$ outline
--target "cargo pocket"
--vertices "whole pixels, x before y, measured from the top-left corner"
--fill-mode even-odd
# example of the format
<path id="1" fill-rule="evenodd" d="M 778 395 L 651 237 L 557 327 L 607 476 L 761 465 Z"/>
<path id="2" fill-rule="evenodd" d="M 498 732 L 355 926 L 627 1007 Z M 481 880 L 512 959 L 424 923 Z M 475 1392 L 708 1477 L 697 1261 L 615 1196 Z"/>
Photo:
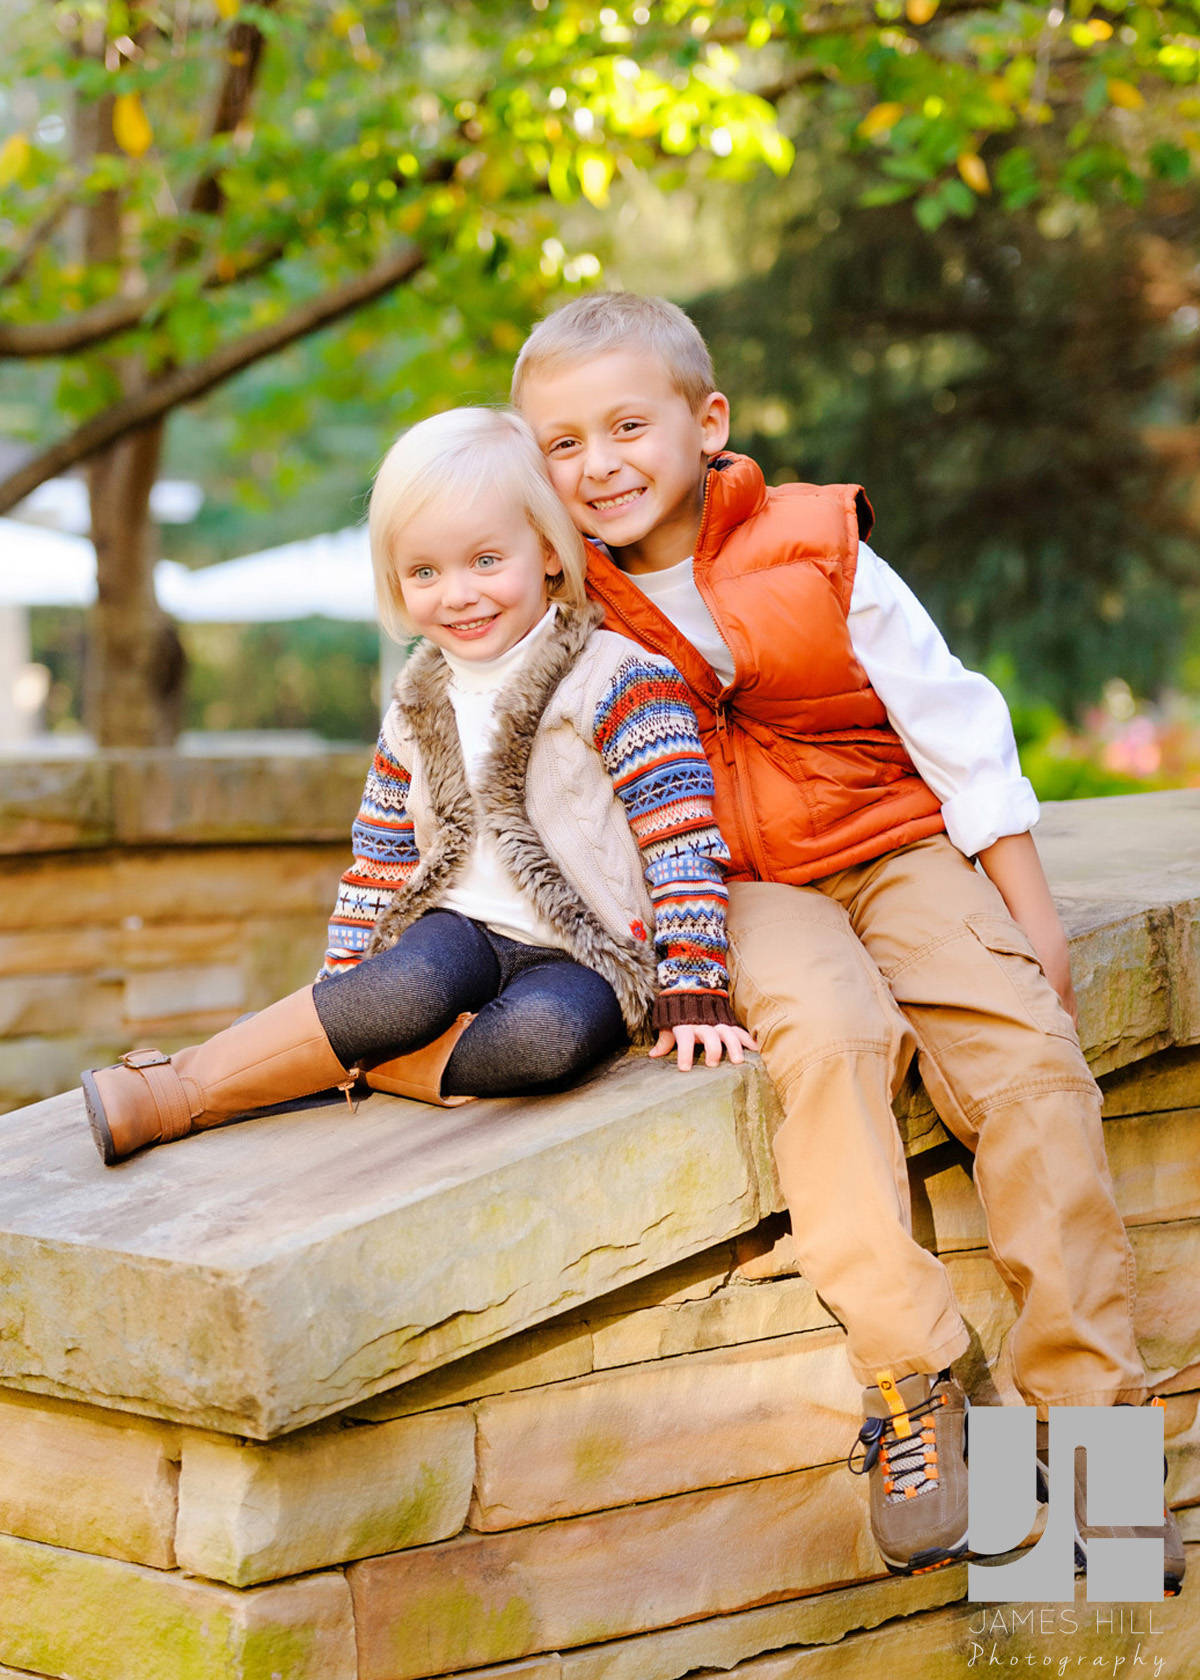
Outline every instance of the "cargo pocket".
<path id="1" fill-rule="evenodd" d="M 1004 916 L 979 913 L 966 916 L 965 921 L 971 932 L 992 956 L 998 969 L 1009 983 L 1027 1014 L 1041 1031 L 1076 1042 L 1077 1038 L 1074 1024 L 1047 978 L 1028 938 L 1015 922 Z"/>

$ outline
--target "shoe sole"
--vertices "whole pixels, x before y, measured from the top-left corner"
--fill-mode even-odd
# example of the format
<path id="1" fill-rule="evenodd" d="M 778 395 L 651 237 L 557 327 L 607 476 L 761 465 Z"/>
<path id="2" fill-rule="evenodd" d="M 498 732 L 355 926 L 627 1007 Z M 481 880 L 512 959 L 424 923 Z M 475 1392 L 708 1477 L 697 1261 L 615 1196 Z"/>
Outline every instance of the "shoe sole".
<path id="1" fill-rule="evenodd" d="M 93 1076 L 95 1070 L 82 1072 L 81 1079 L 90 1127 L 99 1152 L 105 1165 L 115 1164 L 118 1158 L 111 1132 L 107 1122 L 102 1101 Z"/>
<path id="2" fill-rule="evenodd" d="M 964 1561 L 968 1552 L 968 1544 L 965 1535 L 962 1541 L 949 1548 L 931 1548 L 915 1554 L 907 1563 L 897 1563 L 882 1553 L 883 1560 L 889 1573 L 895 1576 L 911 1576 L 925 1574 Z"/>

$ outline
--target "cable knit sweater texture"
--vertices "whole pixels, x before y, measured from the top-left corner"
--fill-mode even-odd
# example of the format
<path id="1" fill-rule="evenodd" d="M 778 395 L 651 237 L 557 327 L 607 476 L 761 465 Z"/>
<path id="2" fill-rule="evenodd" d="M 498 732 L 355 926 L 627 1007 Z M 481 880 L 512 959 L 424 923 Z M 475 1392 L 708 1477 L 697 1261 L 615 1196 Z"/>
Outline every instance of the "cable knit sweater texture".
<path id="1" fill-rule="evenodd" d="M 712 817 L 712 780 L 685 685 L 672 665 L 617 635 L 596 629 L 598 609 L 559 607 L 557 621 L 499 698 L 493 746 L 469 788 L 448 691 L 450 671 L 437 649 L 427 642 L 410 658 L 384 722 L 352 837 L 354 862 L 342 877 L 322 976 L 338 973 L 393 943 L 419 915 L 436 906 L 469 858 L 477 831 L 489 835 L 512 878 L 554 930 L 559 946 L 611 982 L 631 1034 L 677 1025 L 731 1023 L 726 967 L 724 870 L 730 856 Z"/>

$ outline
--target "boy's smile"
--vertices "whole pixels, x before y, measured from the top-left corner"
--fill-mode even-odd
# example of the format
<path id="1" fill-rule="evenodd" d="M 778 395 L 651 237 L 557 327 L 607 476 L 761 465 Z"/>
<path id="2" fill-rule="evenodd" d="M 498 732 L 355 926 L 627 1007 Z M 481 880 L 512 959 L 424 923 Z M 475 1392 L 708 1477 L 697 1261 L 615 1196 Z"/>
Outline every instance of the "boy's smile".
<path id="1" fill-rule="evenodd" d="M 719 393 L 710 393 L 697 413 L 673 385 L 666 365 L 656 356 L 620 349 L 558 369 L 529 375 L 520 403 L 544 453 L 555 488 L 580 530 L 605 542 L 624 569 L 633 572 L 659 570 L 684 560 L 692 553 L 701 518 L 704 478 L 708 457 L 722 449 L 728 437 L 728 401 Z"/>

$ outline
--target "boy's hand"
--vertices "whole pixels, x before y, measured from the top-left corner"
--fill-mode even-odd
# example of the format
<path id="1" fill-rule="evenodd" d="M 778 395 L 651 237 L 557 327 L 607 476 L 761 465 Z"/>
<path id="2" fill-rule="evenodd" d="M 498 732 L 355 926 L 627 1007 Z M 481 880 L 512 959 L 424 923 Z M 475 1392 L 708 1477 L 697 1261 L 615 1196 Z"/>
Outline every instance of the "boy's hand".
<path id="1" fill-rule="evenodd" d="M 1031 834 L 1023 834 L 1004 837 L 979 853 L 979 863 L 1000 892 L 1010 913 L 1028 937 L 1048 979 L 1078 1029 L 1078 1011 L 1070 971 L 1068 942 L 1054 903 Z"/>
<path id="2" fill-rule="evenodd" d="M 668 1028 L 661 1030 L 657 1041 L 649 1053 L 652 1058 L 666 1056 L 677 1046 L 679 1068 L 686 1071 L 692 1067 L 697 1048 L 703 1048 L 705 1066 L 715 1067 L 721 1063 L 723 1052 L 727 1051 L 731 1063 L 737 1064 L 743 1062 L 743 1048 L 757 1050 L 758 1046 L 752 1035 L 743 1028 L 728 1025 L 712 1026 L 694 1026 L 680 1025 L 673 1029 Z"/>

